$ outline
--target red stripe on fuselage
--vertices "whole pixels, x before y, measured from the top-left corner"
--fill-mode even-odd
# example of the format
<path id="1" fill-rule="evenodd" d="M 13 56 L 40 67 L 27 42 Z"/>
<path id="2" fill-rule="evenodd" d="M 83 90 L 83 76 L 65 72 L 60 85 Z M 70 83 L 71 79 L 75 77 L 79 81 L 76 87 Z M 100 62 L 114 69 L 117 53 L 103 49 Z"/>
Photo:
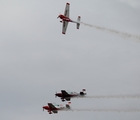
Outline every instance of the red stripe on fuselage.
<path id="1" fill-rule="evenodd" d="M 61 14 L 59 15 L 60 19 L 62 19 L 63 21 L 72 22 L 73 22 L 71 19 Z"/>
<path id="2" fill-rule="evenodd" d="M 56 93 L 55 95 L 59 97 L 74 97 L 79 95 L 73 94 L 69 94 L 69 96 L 66 96 L 61 93 Z"/>
<path id="3" fill-rule="evenodd" d="M 54 110 L 59 110 L 56 108 L 51 108 L 48 106 L 43 106 L 43 110 L 44 109 L 51 111 Z"/>
<path id="4" fill-rule="evenodd" d="M 51 108 L 48 106 L 43 106 L 43 109 L 45 109 L 49 111 L 58 110 L 60 110 L 65 109 L 63 107 L 61 108 L 62 107 L 58 108 Z"/>

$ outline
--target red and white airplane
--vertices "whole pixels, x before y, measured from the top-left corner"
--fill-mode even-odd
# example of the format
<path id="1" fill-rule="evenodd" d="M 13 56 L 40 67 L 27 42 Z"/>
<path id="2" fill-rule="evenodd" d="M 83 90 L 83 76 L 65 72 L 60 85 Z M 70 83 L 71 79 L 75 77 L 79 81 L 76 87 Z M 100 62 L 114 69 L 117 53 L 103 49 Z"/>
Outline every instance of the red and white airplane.
<path id="1" fill-rule="evenodd" d="M 86 89 L 81 89 L 83 90 L 79 93 L 75 92 L 66 92 L 65 90 L 61 90 L 61 93 L 56 93 L 55 96 L 58 97 L 56 96 L 60 97 L 63 102 L 66 100 L 66 101 L 70 101 L 71 98 L 75 97 L 79 98 L 77 97 L 85 97 L 86 93 L 85 94 Z"/>
<path id="2" fill-rule="evenodd" d="M 69 22 L 76 23 L 77 27 L 78 30 L 80 26 L 80 21 L 81 17 L 79 16 L 78 15 L 77 21 L 74 21 L 69 18 L 69 10 L 70 4 L 68 3 L 66 3 L 65 12 L 64 10 L 64 15 L 60 14 L 57 18 L 63 19 L 61 20 L 63 21 L 59 21 L 63 23 L 62 30 L 62 34 L 65 34 L 67 29 L 68 24 Z"/>
<path id="3" fill-rule="evenodd" d="M 56 113 L 58 113 L 58 111 L 66 111 L 71 109 L 70 104 L 70 102 L 67 102 L 69 103 L 65 105 L 65 106 L 61 104 L 60 105 L 58 104 L 48 103 L 48 106 L 44 106 L 42 107 L 43 109 L 44 112 L 44 109 L 48 111 L 49 114 Z"/>

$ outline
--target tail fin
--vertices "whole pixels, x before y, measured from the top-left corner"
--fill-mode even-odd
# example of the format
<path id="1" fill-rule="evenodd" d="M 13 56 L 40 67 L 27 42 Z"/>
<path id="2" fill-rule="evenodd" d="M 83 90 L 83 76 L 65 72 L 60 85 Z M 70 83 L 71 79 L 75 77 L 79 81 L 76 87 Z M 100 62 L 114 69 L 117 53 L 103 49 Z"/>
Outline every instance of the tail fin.
<path id="1" fill-rule="evenodd" d="M 80 95 L 82 95 L 82 96 L 87 94 L 85 93 L 86 89 L 82 89 L 82 92 L 81 90 Z"/>
<path id="2" fill-rule="evenodd" d="M 80 21 L 81 17 L 79 16 L 78 15 L 77 22 L 77 29 L 79 29 L 80 25 Z"/>
<path id="3" fill-rule="evenodd" d="M 69 109 L 71 109 L 70 104 L 72 103 L 70 102 L 69 101 L 67 105 L 66 103 L 66 108 Z"/>
<path id="4" fill-rule="evenodd" d="M 87 89 L 82 89 L 83 92 L 87 91 L 85 90 Z"/>

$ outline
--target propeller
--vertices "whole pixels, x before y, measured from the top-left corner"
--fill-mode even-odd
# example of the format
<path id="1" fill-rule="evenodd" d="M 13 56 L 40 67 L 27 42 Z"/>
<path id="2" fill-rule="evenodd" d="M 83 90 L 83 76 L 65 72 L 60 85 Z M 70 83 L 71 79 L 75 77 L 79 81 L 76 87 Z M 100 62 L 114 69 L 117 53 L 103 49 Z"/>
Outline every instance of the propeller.
<path id="1" fill-rule="evenodd" d="M 56 91 L 55 98 L 57 97 L 57 93 Z"/>
<path id="2" fill-rule="evenodd" d="M 57 19 L 60 18 L 61 13 L 60 11 L 58 16 Z"/>

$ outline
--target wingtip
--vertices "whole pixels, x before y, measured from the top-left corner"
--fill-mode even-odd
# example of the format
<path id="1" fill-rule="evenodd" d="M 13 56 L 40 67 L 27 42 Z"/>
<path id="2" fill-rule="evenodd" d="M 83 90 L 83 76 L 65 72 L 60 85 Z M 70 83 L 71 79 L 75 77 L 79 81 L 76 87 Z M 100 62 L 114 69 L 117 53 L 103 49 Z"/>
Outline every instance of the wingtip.
<path id="1" fill-rule="evenodd" d="M 65 3 L 68 5 L 70 5 L 70 3 Z"/>

